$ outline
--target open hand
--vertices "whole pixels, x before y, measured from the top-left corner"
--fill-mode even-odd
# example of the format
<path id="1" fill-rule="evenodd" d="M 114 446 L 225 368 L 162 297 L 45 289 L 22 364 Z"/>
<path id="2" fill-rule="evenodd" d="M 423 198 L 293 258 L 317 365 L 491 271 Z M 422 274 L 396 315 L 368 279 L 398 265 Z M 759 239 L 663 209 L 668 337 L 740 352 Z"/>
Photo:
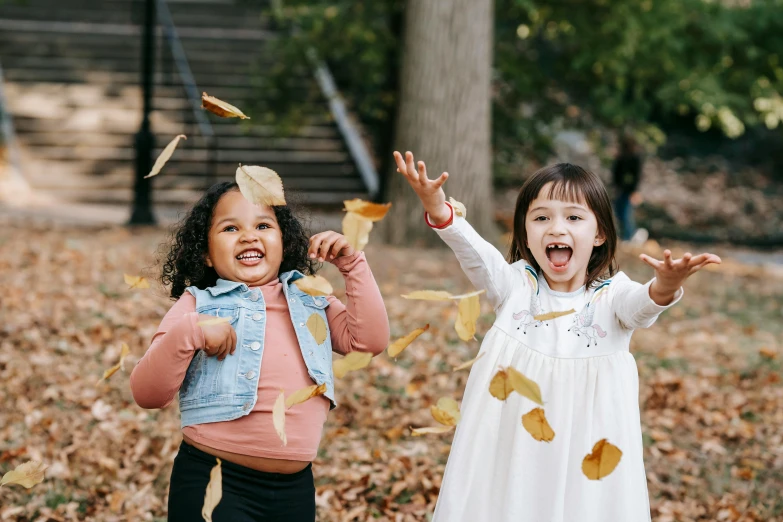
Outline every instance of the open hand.
<path id="1" fill-rule="evenodd" d="M 430 180 L 427 176 L 426 167 L 423 161 L 419 161 L 416 167 L 412 152 L 406 152 L 404 160 L 400 152 L 394 151 L 394 157 L 397 165 L 397 169 L 406 179 L 418 196 L 431 219 L 436 225 L 447 222 L 451 216 L 451 210 L 445 205 L 446 199 L 442 186 L 448 178 L 448 173 L 444 172 L 436 180 Z"/>
<path id="2" fill-rule="evenodd" d="M 309 257 L 314 260 L 317 256 L 319 263 L 326 260 L 331 261 L 340 257 L 353 255 L 355 251 L 343 234 L 333 231 L 326 231 L 314 235 L 310 239 L 310 246 L 308 252 Z"/>
<path id="3" fill-rule="evenodd" d="M 664 296 L 673 296 L 687 278 L 708 264 L 720 264 L 721 260 L 719 256 L 709 253 L 705 253 L 694 256 L 690 253 L 685 253 L 681 259 L 673 259 L 671 251 L 667 249 L 664 253 L 664 260 L 658 260 L 643 253 L 639 258 L 655 270 L 656 281 L 651 289 L 651 296 L 657 301 L 653 295 L 654 292 Z"/>
<path id="4" fill-rule="evenodd" d="M 228 323 L 224 323 L 203 325 L 199 325 L 203 332 L 205 340 L 205 345 L 203 349 L 206 355 L 210 357 L 215 356 L 220 360 L 224 360 L 226 356 L 235 352 L 237 340 L 235 329 Z M 198 321 L 214 320 L 216 316 L 205 314 L 199 314 Z"/>

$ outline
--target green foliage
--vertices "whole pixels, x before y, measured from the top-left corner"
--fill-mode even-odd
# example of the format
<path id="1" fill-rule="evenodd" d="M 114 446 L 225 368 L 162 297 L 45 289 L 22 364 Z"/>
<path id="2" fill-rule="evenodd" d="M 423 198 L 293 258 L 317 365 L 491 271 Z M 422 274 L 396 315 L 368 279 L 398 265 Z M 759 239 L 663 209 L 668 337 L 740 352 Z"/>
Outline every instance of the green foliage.
<path id="1" fill-rule="evenodd" d="M 497 174 L 501 176 L 516 176 L 515 169 L 527 159 L 542 158 L 550 152 L 550 137 L 561 127 L 631 127 L 655 145 L 665 140 L 660 125 L 685 118 L 703 132 L 714 126 L 730 137 L 738 137 L 750 126 L 778 127 L 783 117 L 783 0 L 749 0 L 742 2 L 721 2 L 701 0 L 496 0 L 493 133 Z M 289 0 L 278 3 L 273 12 L 281 28 L 293 28 L 291 37 L 282 37 L 274 43 L 279 65 L 263 78 L 265 108 L 282 123 L 302 123 L 303 110 L 318 94 L 316 90 L 302 91 L 301 76 L 310 74 L 304 52 L 313 47 L 329 65 L 352 109 L 374 136 L 377 154 L 388 150 L 396 100 L 403 0 Z"/>

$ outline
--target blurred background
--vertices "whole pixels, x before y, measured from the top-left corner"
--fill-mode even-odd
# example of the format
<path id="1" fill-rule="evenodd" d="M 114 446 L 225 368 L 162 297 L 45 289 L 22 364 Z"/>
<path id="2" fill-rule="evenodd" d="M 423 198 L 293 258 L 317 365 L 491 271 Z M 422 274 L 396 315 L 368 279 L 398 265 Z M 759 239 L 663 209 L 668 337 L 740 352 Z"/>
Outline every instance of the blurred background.
<path id="1" fill-rule="evenodd" d="M 343 383 L 344 404 L 332 414 L 316 464 L 319 520 L 429 520 L 451 438 L 412 439 L 406 427 L 429 424 L 428 406 L 444 394 L 460 398 L 466 375 L 450 375 L 446 369 L 474 355 L 479 343 L 462 343 L 452 329 L 454 309 L 415 306 L 398 298 L 409 289 L 468 289 L 453 256 L 435 248 L 440 241 L 422 224 L 420 204 L 394 171 L 390 152 L 412 150 L 434 176 L 448 170 L 447 194 L 466 204 L 470 221 L 505 252 L 519 186 L 538 168 L 558 160 L 580 164 L 599 174 L 610 189 L 622 231 L 621 268 L 641 282 L 652 276 L 636 258 L 639 253 L 714 251 L 725 264 L 695 277 L 684 303 L 633 339 L 642 385 L 643 431 L 654 521 L 783 521 L 783 391 L 780 360 L 783 302 L 783 0 L 332 0 L 0 0 L 0 328 L 0 400 L 9 408 L 0 414 L 0 472 L 35 457 L 50 464 L 47 481 L 31 490 L 0 490 L 2 520 L 165 520 L 165 493 L 179 435 L 176 411 L 146 412 L 132 405 L 125 372 L 98 388 L 93 383 L 116 360 L 124 341 L 139 358 L 170 303 L 159 284 L 146 293 L 129 291 L 121 274 L 146 274 L 152 282 L 159 271 L 158 248 L 170 226 L 213 182 L 232 179 L 238 164 L 267 166 L 280 173 L 290 197 L 310 215 L 312 229 L 339 229 L 344 199 L 393 202 L 392 211 L 373 231 L 367 253 L 387 301 L 394 337 L 409 332 L 422 317 L 440 324 L 423 336 L 424 346 L 404 361 L 376 360 L 367 372 Z M 202 91 L 239 107 L 250 120 L 222 119 L 201 109 Z M 178 134 L 186 135 L 159 176 L 143 180 L 163 147 Z M 339 274 L 327 265 L 325 273 L 339 287 Z M 493 322 L 489 308 L 482 319 L 485 332 Z"/>

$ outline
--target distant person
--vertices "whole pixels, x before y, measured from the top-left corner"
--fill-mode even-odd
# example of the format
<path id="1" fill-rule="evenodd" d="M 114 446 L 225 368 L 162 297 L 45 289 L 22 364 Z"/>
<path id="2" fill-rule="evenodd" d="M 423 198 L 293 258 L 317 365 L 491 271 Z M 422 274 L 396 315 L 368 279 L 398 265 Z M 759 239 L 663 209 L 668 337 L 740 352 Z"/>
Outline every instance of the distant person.
<path id="1" fill-rule="evenodd" d="M 626 135 L 621 139 L 619 152 L 612 167 L 613 183 L 616 193 L 614 204 L 616 215 L 620 225 L 621 232 L 620 236 L 623 241 L 631 241 L 635 243 L 642 243 L 646 240 L 648 235 L 647 230 L 635 228 L 634 208 L 641 203 L 642 198 L 638 188 L 641 177 L 642 161 L 636 141 L 630 136 Z"/>

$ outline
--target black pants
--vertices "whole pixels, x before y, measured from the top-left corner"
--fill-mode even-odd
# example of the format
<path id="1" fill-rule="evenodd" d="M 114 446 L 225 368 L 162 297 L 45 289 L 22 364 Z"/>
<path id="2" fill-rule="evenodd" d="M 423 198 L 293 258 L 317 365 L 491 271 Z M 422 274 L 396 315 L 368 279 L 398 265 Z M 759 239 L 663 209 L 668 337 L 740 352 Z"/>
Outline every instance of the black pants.
<path id="1" fill-rule="evenodd" d="M 302 471 L 291 474 L 266 473 L 222 460 L 222 498 L 212 514 L 213 522 L 315 522 L 315 490 L 311 464 Z M 210 472 L 217 462 L 215 457 L 188 444 L 183 441 L 174 462 L 170 484 L 168 508 L 168 522 L 203 522 L 202 509 L 206 488 L 210 478 Z"/>

